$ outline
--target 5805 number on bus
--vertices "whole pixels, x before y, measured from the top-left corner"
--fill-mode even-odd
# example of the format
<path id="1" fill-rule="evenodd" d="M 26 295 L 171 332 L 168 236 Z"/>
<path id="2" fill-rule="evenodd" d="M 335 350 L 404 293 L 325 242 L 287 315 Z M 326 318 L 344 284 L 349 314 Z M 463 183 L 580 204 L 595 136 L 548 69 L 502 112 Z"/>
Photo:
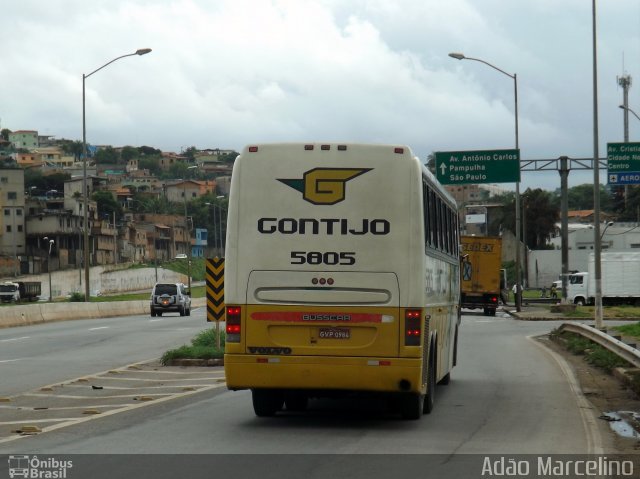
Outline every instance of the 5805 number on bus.
<path id="1" fill-rule="evenodd" d="M 355 252 L 315 252 L 293 251 L 291 253 L 291 264 L 327 265 L 353 265 L 356 263 Z"/>

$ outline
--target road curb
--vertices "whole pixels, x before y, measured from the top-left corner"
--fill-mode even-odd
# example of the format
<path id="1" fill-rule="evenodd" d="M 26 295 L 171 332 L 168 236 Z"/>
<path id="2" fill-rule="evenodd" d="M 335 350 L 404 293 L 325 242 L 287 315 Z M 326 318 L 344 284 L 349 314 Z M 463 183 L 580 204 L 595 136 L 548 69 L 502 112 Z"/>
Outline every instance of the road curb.
<path id="1" fill-rule="evenodd" d="M 561 314 L 551 315 L 554 313 L 547 313 L 547 314 L 535 312 L 530 313 L 524 312 L 518 312 L 507 310 L 502 310 L 515 319 L 525 321 L 587 321 L 593 319 L 593 317 L 572 317 L 568 318 Z M 606 318 L 605 316 L 604 321 L 630 321 L 636 322 L 640 321 L 640 317 L 624 317 Z"/>
<path id="2" fill-rule="evenodd" d="M 224 366 L 224 358 L 217 358 L 215 359 L 172 359 L 167 362 L 166 366 L 194 367 L 205 367 Z"/>

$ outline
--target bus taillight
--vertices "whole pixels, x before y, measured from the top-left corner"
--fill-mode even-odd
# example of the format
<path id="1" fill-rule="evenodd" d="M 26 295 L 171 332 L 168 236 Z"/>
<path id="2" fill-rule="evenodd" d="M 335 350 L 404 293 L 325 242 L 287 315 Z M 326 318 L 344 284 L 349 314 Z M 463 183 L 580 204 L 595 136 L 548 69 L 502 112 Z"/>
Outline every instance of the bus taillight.
<path id="1" fill-rule="evenodd" d="M 405 312 L 405 345 L 412 346 L 417 346 L 421 344 L 422 311 L 419 309 L 407 309 Z"/>
<path id="2" fill-rule="evenodd" d="M 241 323 L 241 307 L 237 306 L 227 306 L 226 311 L 226 335 L 225 342 L 240 343 Z"/>

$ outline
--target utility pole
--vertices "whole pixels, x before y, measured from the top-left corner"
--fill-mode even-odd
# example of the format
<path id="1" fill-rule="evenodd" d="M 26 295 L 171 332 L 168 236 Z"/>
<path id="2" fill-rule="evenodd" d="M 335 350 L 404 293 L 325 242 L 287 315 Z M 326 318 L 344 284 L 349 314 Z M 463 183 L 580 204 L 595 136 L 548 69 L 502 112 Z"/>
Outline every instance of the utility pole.
<path id="1" fill-rule="evenodd" d="M 562 239 L 561 246 L 561 258 L 562 268 L 561 272 L 562 288 L 562 303 L 567 305 L 568 301 L 567 289 L 568 285 L 569 260 L 568 255 L 568 177 L 570 170 L 567 156 L 562 156 L 559 158 L 560 164 L 559 172 L 561 179 L 561 235 Z"/>
<path id="2" fill-rule="evenodd" d="M 116 218 L 116 214 L 114 210 L 113 215 L 113 221 L 114 233 L 113 231 L 114 239 L 114 264 L 118 264 L 118 260 L 117 253 L 118 253 L 117 246 L 117 233 Z"/>
<path id="3" fill-rule="evenodd" d="M 617 78 L 617 83 L 622 87 L 623 91 L 623 115 L 624 137 L 624 142 L 627 143 L 629 142 L 629 112 L 628 97 L 629 89 L 631 86 L 632 80 L 630 75 L 623 75 Z M 626 209 L 627 205 L 629 189 L 629 185 L 624 185 L 624 204 Z"/>

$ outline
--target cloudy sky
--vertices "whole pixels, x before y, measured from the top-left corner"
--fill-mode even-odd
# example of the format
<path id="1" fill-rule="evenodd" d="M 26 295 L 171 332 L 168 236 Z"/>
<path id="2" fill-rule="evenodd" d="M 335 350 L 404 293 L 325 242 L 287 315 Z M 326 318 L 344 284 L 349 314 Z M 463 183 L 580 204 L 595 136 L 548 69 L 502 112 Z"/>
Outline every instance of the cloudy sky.
<path id="1" fill-rule="evenodd" d="M 88 74 L 112 59 L 144 47 L 154 49 L 149 55 L 124 58 L 86 79 L 87 142 L 94 144 L 149 146 L 176 152 L 188 147 L 238 149 L 249 143 L 287 141 L 342 141 L 406 144 L 423 160 L 433 152 L 514 147 L 514 80 L 478 62 L 452 59 L 447 53 L 457 52 L 486 61 L 509 73 L 517 73 L 521 158 L 593 157 L 592 9 L 590 0 L 48 0 L 3 1 L 0 8 L 3 20 L 0 32 L 0 128 L 31 129 L 57 138 L 82 139 L 82 74 Z M 640 83 L 640 3 L 636 0 L 598 1 L 598 57 L 600 156 L 604 156 L 607 142 L 623 141 L 622 91 L 616 77 L 627 74 Z M 558 173 L 524 172 L 521 187 L 556 189 L 559 185 Z M 629 105 L 640 115 L 640 84 L 631 86 Z M 592 171 L 570 173 L 570 185 L 592 182 Z M 630 141 L 640 141 L 640 120 L 630 115 Z"/>

